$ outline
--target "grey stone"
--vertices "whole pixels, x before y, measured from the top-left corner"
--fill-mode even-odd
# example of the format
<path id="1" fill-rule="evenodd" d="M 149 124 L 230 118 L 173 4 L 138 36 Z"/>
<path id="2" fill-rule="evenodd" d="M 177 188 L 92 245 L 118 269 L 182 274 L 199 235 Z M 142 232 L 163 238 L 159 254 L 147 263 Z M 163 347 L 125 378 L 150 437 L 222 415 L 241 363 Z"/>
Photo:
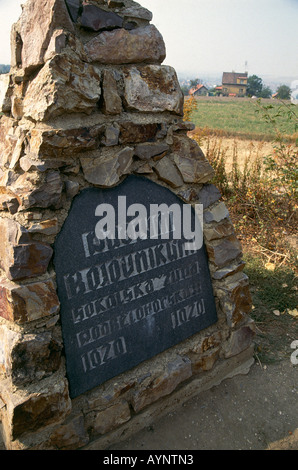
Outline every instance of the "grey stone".
<path id="1" fill-rule="evenodd" d="M 154 140 L 158 131 L 159 127 L 159 123 L 141 123 L 139 122 L 137 123 L 130 121 L 119 122 L 120 131 L 119 144 L 129 144 L 140 143 Z"/>
<path id="2" fill-rule="evenodd" d="M 15 183 L 11 186 L 11 190 L 19 197 L 20 203 L 20 207 L 23 209 L 27 209 L 35 207 L 42 208 L 47 208 L 51 207 L 58 208 L 60 205 L 63 187 L 63 183 L 59 171 L 49 171 L 44 174 L 35 172 L 29 173 L 25 173 L 18 178 Z"/>
<path id="3" fill-rule="evenodd" d="M 201 190 L 198 195 L 200 205 L 201 204 L 203 204 L 204 208 L 205 209 L 209 207 L 212 204 L 216 202 L 221 198 L 221 194 L 219 190 L 215 185 L 211 184 L 205 184 Z"/>
<path id="4" fill-rule="evenodd" d="M 60 450 L 75 450 L 85 445 L 89 442 L 89 437 L 84 425 L 84 418 L 82 414 L 71 419 L 66 421 L 63 425 L 56 427 L 50 439 L 51 444 L 56 448 Z"/>
<path id="5" fill-rule="evenodd" d="M 132 405 L 135 412 L 138 412 L 159 399 L 171 393 L 176 389 L 178 385 L 192 376 L 191 362 L 188 358 L 178 357 L 175 361 L 169 363 L 164 373 L 157 377 L 155 377 L 147 387 L 139 390 L 133 394 L 132 401 Z"/>
<path id="6" fill-rule="evenodd" d="M 24 335 L 22 338 L 15 342 L 14 346 L 10 352 L 10 358 L 11 358 L 9 375 L 11 375 L 13 384 L 16 385 L 24 385 L 36 380 L 40 380 L 58 370 L 60 366 L 62 345 L 55 340 L 50 332 L 44 332 L 46 333 Z"/>
<path id="7" fill-rule="evenodd" d="M 83 113 L 90 114 L 96 107 L 101 94 L 100 79 L 100 75 L 91 64 L 83 63 L 76 58 L 63 54 L 58 54 L 48 61 L 33 80 L 29 84 L 23 103 L 23 108 L 24 116 L 35 121 L 40 121 L 59 116 L 65 113 Z"/>
<path id="8" fill-rule="evenodd" d="M 105 70 L 103 74 L 103 108 L 105 113 L 111 115 L 116 115 L 122 113 L 122 101 L 120 96 L 118 92 L 117 83 L 114 72 L 109 70 Z"/>
<path id="9" fill-rule="evenodd" d="M 116 151 L 108 150 L 103 150 L 99 156 L 95 157 L 82 157 L 81 162 L 85 178 L 89 183 L 105 187 L 113 186 L 118 183 L 122 175 L 126 174 L 132 162 L 133 154 L 133 148 L 127 147 Z"/>
<path id="10" fill-rule="evenodd" d="M 204 213 L 204 219 L 205 223 L 216 222 L 220 222 L 225 219 L 229 217 L 229 212 L 226 206 L 223 202 L 218 203 L 216 206 L 209 210 Z"/>
<path id="11" fill-rule="evenodd" d="M 235 259 L 242 254 L 242 248 L 240 243 L 234 234 L 232 236 L 210 243 L 210 242 L 206 244 L 207 249 L 209 256 L 210 261 L 220 268 L 224 267 L 227 264 Z"/>
<path id="12" fill-rule="evenodd" d="M 98 435 L 99 434 L 105 434 L 109 432 L 123 424 L 128 421 L 131 417 L 131 412 L 128 404 L 125 400 L 121 400 L 121 401 L 112 405 L 108 407 L 104 410 L 97 412 L 95 420 L 93 424 L 93 433 Z"/>
<path id="13" fill-rule="evenodd" d="M 78 18 L 79 14 L 80 7 L 81 5 L 81 1 L 79 0 L 64 0 L 66 1 L 66 5 L 73 21 L 76 22 Z"/>
<path id="14" fill-rule="evenodd" d="M 112 125 L 107 125 L 105 132 L 105 136 L 101 141 L 101 143 L 107 147 L 112 146 L 118 145 L 119 140 L 119 136 L 120 132 L 119 128 Z"/>
<path id="15" fill-rule="evenodd" d="M 230 337 L 225 347 L 225 358 L 229 358 L 235 356 L 250 347 L 252 343 L 253 339 L 255 335 L 255 324 L 251 321 L 248 325 L 240 327 L 238 330 L 232 332 Z"/>
<path id="16" fill-rule="evenodd" d="M 165 58 L 165 47 L 163 39 L 161 35 L 153 25 L 149 25 L 144 27 L 129 31 L 122 28 L 112 31 L 105 31 L 89 41 L 85 46 L 85 51 L 88 57 L 91 61 L 103 64 L 124 64 L 147 63 L 161 63 Z"/>
<path id="17" fill-rule="evenodd" d="M 186 155 L 184 156 L 174 154 L 174 160 L 182 176 L 185 183 L 207 183 L 212 179 L 214 175 L 214 171 L 210 164 L 205 160 L 198 159 L 196 160 L 191 156 Z"/>
<path id="18" fill-rule="evenodd" d="M 125 87 L 124 94 L 124 98 L 127 110 L 132 110 L 142 112 L 152 112 L 157 113 L 169 111 L 179 115 L 183 115 L 183 96 L 175 70 L 169 66 L 150 65 L 143 67 L 133 67 L 124 70 L 125 79 L 124 82 Z"/>
<path id="19" fill-rule="evenodd" d="M 94 5 L 90 4 L 83 5 L 83 10 L 82 14 L 80 18 L 80 22 L 81 26 L 90 30 L 97 32 L 103 30 L 109 30 L 117 28 L 121 28 L 123 25 L 123 20 L 120 16 L 113 12 L 108 12 Z"/>
<path id="20" fill-rule="evenodd" d="M 55 217 L 51 219 L 42 221 L 32 222 L 28 228 L 28 232 L 31 233 L 38 233 L 46 235 L 55 235 L 57 234 L 59 229 L 58 225 L 58 221 Z"/>
<path id="21" fill-rule="evenodd" d="M 147 9 L 137 4 L 136 4 L 132 7 L 128 7 L 124 9 L 121 10 L 121 15 L 128 18 L 133 18 L 145 20 L 150 22 L 152 20 L 153 16 L 151 12 Z"/>
<path id="22" fill-rule="evenodd" d="M 153 157 L 163 154 L 169 150 L 169 146 L 167 144 L 159 143 L 145 143 L 137 146 L 135 150 L 135 155 L 142 160 L 148 160 Z"/>
<path id="23" fill-rule="evenodd" d="M 13 38 L 12 45 L 16 44 L 19 38 L 21 49 L 17 55 L 13 46 L 12 50 L 12 66 L 21 65 L 25 71 L 29 71 L 44 63 L 44 55 L 48 47 L 51 37 L 56 29 L 64 29 L 74 33 L 74 27 L 67 10 L 66 5 L 64 0 L 28 0 L 23 6 L 22 14 L 18 22 L 15 26 L 12 31 Z"/>
<path id="24" fill-rule="evenodd" d="M 179 172 L 173 163 L 168 158 L 164 158 L 161 160 L 157 162 L 153 167 L 156 172 L 161 180 L 164 181 L 174 188 L 177 188 L 183 185 L 183 181 Z"/>

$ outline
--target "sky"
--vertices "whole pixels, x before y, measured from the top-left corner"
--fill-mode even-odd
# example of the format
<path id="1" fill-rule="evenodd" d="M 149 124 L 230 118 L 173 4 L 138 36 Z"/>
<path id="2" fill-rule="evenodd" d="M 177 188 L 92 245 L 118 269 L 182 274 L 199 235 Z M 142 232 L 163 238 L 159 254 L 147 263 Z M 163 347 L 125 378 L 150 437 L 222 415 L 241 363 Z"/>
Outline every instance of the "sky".
<path id="1" fill-rule="evenodd" d="M 140 4 L 150 10 L 153 14 L 152 23 L 159 29 L 165 40 L 167 51 L 167 57 L 164 63 L 173 66 L 179 74 L 187 75 L 193 78 L 198 78 L 202 75 L 221 75 L 223 71 L 228 72 L 232 71 L 241 72 L 248 71 L 249 75 L 257 75 L 261 77 L 290 77 L 294 80 L 298 78 L 298 0 L 139 0 Z M 19 18 L 21 11 L 20 4 L 26 0 L 0 0 L 0 63 L 10 64 L 10 33 L 11 25 Z"/>

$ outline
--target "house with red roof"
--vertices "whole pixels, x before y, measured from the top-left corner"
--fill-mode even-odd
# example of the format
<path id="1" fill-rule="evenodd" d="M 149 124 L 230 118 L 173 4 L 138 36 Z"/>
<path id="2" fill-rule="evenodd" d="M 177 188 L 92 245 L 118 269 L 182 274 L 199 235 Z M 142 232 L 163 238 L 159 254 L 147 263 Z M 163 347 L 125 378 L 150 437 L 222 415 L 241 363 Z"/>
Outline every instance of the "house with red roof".
<path id="1" fill-rule="evenodd" d="M 247 72 L 243 73 L 228 72 L 224 72 L 222 79 L 222 92 L 223 96 L 242 97 L 246 96 L 246 94 L 248 83 L 248 76 Z"/>
<path id="2" fill-rule="evenodd" d="M 189 94 L 191 96 L 206 96 L 208 92 L 208 90 L 203 84 L 199 84 L 194 87 L 190 89 Z"/>

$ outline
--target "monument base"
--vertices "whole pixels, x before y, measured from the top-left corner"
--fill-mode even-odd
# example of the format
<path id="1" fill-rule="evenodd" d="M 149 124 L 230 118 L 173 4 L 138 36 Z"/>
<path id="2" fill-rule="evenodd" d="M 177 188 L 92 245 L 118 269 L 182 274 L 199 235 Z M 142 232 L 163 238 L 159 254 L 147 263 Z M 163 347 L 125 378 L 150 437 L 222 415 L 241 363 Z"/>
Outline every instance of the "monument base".
<path id="1" fill-rule="evenodd" d="M 213 183 L 215 173 L 199 146 L 187 133 L 195 128 L 193 124 L 183 121 L 183 96 L 175 69 L 162 64 L 165 58 L 165 46 L 162 36 L 151 22 L 152 14 L 133 0 L 102 0 L 89 4 L 80 0 L 28 0 L 17 23 L 12 28 L 12 60 L 10 74 L 0 82 L 0 417 L 5 447 L 10 450 L 60 450 L 106 448 L 151 423 L 195 395 L 219 383 L 228 376 L 248 369 L 253 357 L 254 324 L 249 317 L 252 305 L 248 278 L 243 271 L 242 248 L 220 193 Z M 141 206 L 147 211 L 152 203 L 193 206 L 202 205 L 204 254 L 197 259 L 187 254 L 180 238 L 159 243 L 150 239 L 147 245 L 123 246 L 124 242 L 102 249 L 97 237 L 98 209 L 110 202 L 107 195 L 114 193 L 121 198 L 128 196 L 127 207 Z M 98 194 L 101 199 L 88 209 L 89 198 L 77 213 L 71 209 L 89 192 Z M 128 223 L 137 231 L 137 214 L 130 213 Z M 117 193 L 126 182 L 130 182 L 128 194 Z M 180 226 L 174 216 L 173 233 Z M 154 200 L 167 189 L 167 196 Z M 170 233 L 161 226 L 161 234 Z"/>
<path id="2" fill-rule="evenodd" d="M 160 400 L 148 409 L 138 415 L 133 417 L 130 422 L 125 424 L 115 431 L 94 441 L 92 444 L 86 446 L 83 450 L 104 450 L 129 438 L 146 427 L 158 422 L 159 419 L 174 411 L 179 413 L 179 409 L 188 401 L 197 396 L 201 393 L 211 389 L 212 387 L 217 386 L 224 381 L 238 375 L 243 375 L 248 374 L 254 362 L 253 356 L 254 348 L 250 347 L 238 355 L 225 361 L 220 361 L 212 370 L 192 379 L 188 383 L 171 394 L 171 395 Z"/>

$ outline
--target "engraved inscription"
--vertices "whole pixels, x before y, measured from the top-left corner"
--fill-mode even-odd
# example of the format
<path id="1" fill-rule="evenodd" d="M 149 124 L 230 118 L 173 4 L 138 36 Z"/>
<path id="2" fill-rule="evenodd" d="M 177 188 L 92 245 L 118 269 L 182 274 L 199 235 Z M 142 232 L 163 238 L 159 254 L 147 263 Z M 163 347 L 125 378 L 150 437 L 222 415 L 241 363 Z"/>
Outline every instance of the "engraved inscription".
<path id="1" fill-rule="evenodd" d="M 56 241 L 54 263 L 57 277 L 58 293 L 61 306 L 61 318 L 66 357 L 67 376 L 69 380 L 71 398 L 75 397 L 175 345 L 217 321 L 217 316 L 205 248 L 188 250 L 184 238 L 178 239 L 174 237 L 173 224 L 159 224 L 148 220 L 148 226 L 153 224 L 157 230 L 153 239 L 148 238 L 98 239 L 95 233 L 99 218 L 95 216 L 96 208 L 104 202 L 112 206 L 125 195 L 131 205 L 135 202 L 145 205 L 166 203 L 170 205 L 184 204 L 172 192 L 145 179 L 137 177 L 129 177 L 120 186 L 107 190 L 93 188 L 85 190 L 75 198 L 72 208 Z"/>

